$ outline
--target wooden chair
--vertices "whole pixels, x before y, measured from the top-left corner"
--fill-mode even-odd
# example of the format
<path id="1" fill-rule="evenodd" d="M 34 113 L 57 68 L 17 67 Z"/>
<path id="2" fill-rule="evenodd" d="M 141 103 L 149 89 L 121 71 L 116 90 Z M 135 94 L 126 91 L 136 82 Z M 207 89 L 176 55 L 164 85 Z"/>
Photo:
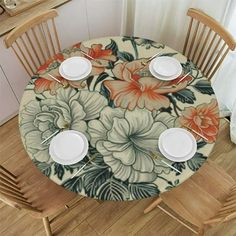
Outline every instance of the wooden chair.
<path id="1" fill-rule="evenodd" d="M 209 228 L 216 225 L 230 220 L 236 217 L 236 182 L 222 169 L 212 162 L 207 162 L 189 179 L 177 187 L 176 187 L 171 190 L 160 195 L 161 196 L 143 211 L 146 213 L 157 207 L 163 211 L 196 234 L 201 235 Z"/>
<path id="2" fill-rule="evenodd" d="M 54 19 L 58 14 L 56 10 L 53 9 L 40 14 L 32 18 L 25 22 L 14 29 L 6 36 L 5 40 L 5 44 L 7 48 L 12 47 L 16 55 L 24 67 L 27 72 L 30 76 L 34 74 L 39 66 L 45 63 L 48 59 L 53 57 L 56 53 L 61 50 L 60 44 L 55 24 Z"/>
<path id="3" fill-rule="evenodd" d="M 223 61 L 229 50 L 234 50 L 236 45 L 235 41 L 229 32 L 214 19 L 203 12 L 196 9 L 190 8 L 186 14 L 191 17 L 187 34 L 183 50 L 183 54 L 194 63 L 195 63 L 205 76 L 210 80 L 217 70 Z"/>
<path id="4" fill-rule="evenodd" d="M 33 216 L 34 218 L 42 218 L 45 229 L 47 236 L 52 235 L 52 231 L 50 225 L 60 217 L 64 215 L 68 210 L 74 208 L 77 204 L 77 203 L 83 198 L 72 192 L 66 190 L 62 187 L 54 183 L 41 173 L 39 171 L 32 163 L 30 163 L 17 169 L 17 175 L 12 173 L 0 165 L 0 199 L 7 204 L 20 210 L 25 210 Z M 49 215 L 51 218 L 52 214 L 55 217 L 49 220 Z M 59 214 L 54 214 L 59 212 Z"/>

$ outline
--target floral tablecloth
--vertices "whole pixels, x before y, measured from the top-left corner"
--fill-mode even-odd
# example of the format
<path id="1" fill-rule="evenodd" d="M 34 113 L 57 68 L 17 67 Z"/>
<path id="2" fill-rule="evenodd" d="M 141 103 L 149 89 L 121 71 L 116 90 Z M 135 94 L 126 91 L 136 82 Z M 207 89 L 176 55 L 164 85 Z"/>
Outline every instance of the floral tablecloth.
<path id="1" fill-rule="evenodd" d="M 208 157 L 216 140 L 219 124 L 218 105 L 210 84 L 193 63 L 187 60 L 183 55 L 164 45 L 145 39 L 133 37 L 107 37 L 78 43 L 71 47 L 65 49 L 38 69 L 38 74 L 33 76 L 26 88 L 21 103 L 19 117 L 19 125 L 22 139 L 26 150 L 34 163 L 42 173 L 58 184 L 70 190 L 86 196 L 103 200 L 135 200 L 157 195 L 174 187 L 184 181 L 197 171 Z M 173 170 L 161 162 L 159 158 L 154 158 L 153 150 L 156 156 L 164 158 L 158 150 L 158 139 L 160 134 L 168 128 L 189 126 L 208 138 L 207 142 L 193 133 L 197 141 L 197 151 L 194 157 L 188 161 L 178 163 L 168 162 L 182 173 L 180 174 Z M 89 141 L 89 155 L 78 163 L 64 166 L 54 162 L 49 155 L 49 143 L 41 144 L 43 140 L 59 129 L 65 130 L 70 129 L 79 131 L 85 134 Z M 157 52 L 176 58 L 181 62 L 184 74 L 190 71 L 190 75 L 180 82 L 176 87 L 172 85 L 177 83 L 183 75 L 173 81 L 161 81 L 153 77 L 144 63 Z M 58 68 L 62 61 L 73 56 L 83 56 L 81 50 L 98 60 L 102 64 L 92 61 L 92 72 L 84 81 L 76 82 L 67 81 L 59 75 Z M 69 178 L 92 157 L 95 157 L 75 178 Z M 49 72 L 58 78 L 66 87 L 53 80 L 48 76 Z"/>

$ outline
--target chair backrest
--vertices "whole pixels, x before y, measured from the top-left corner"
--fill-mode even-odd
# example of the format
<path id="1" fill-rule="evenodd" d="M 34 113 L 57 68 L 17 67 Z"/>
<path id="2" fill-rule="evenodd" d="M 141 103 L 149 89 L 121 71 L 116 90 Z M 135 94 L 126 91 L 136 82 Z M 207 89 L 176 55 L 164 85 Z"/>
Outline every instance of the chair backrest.
<path id="1" fill-rule="evenodd" d="M 216 224 L 228 221 L 232 219 L 236 218 L 236 183 L 231 189 L 231 191 L 226 198 L 224 202 L 216 215 L 210 219 L 203 223 L 208 224 Z"/>
<path id="2" fill-rule="evenodd" d="M 228 52 L 235 49 L 236 44 L 234 39 L 229 32 L 214 19 L 203 12 L 196 9 L 190 8 L 186 14 L 191 17 L 187 34 L 183 50 L 183 54 L 190 60 L 195 63 L 205 76 L 210 80 L 217 70 L 223 61 Z"/>
<path id="3" fill-rule="evenodd" d="M 5 40 L 5 44 L 7 48 L 12 47 L 16 55 L 30 76 L 34 74 L 39 66 L 45 63 L 48 59 L 53 57 L 56 53 L 61 50 L 60 44 L 56 28 L 54 19 L 58 14 L 56 10 L 49 10 L 34 17 L 25 22 L 14 29 L 6 36 Z"/>
<path id="4" fill-rule="evenodd" d="M 24 209 L 29 211 L 38 212 L 42 212 L 36 208 L 32 206 L 32 204 L 24 195 L 19 185 L 19 181 L 17 176 L 10 172 L 2 166 L 0 164 L 0 200 L 13 207 L 20 209 Z"/>

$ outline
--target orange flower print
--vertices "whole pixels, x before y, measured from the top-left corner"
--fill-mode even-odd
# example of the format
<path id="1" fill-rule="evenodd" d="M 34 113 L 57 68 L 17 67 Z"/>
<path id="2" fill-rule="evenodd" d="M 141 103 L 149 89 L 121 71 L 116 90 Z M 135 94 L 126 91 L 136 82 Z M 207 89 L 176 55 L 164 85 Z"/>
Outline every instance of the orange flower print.
<path id="1" fill-rule="evenodd" d="M 50 68 L 51 64 L 55 63 L 55 66 L 55 67 L 59 66 L 56 64 L 56 62 L 60 63 L 65 60 L 65 59 L 62 53 L 59 53 L 55 55 L 51 58 L 43 65 L 38 68 L 38 73 L 41 74 L 46 73 L 49 68 Z"/>
<path id="2" fill-rule="evenodd" d="M 163 107 L 167 108 L 170 106 L 170 102 L 168 98 L 165 94 L 172 93 L 179 91 L 187 86 L 187 81 L 184 81 L 175 87 L 172 87 L 170 82 L 160 81 L 153 77 L 143 77 L 140 72 L 143 70 L 142 60 L 135 61 L 117 64 L 113 69 L 113 73 L 118 80 L 110 80 L 104 81 L 104 84 L 111 94 L 111 98 L 116 106 L 127 109 L 132 110 L 136 107 L 145 108 L 151 111 L 154 110 L 158 110 Z"/>
<path id="3" fill-rule="evenodd" d="M 55 76 L 58 80 L 62 82 L 62 84 L 61 84 L 54 80 L 50 78 L 45 78 L 41 77 L 37 79 L 34 83 L 35 87 L 34 88 L 35 93 L 41 93 L 45 91 L 51 91 L 49 92 L 53 95 L 56 94 L 56 90 L 61 87 L 67 83 L 65 79 L 64 79 L 60 76 Z"/>
<path id="4" fill-rule="evenodd" d="M 116 60 L 116 56 L 114 55 L 112 55 L 112 50 L 108 49 L 102 49 L 102 44 L 95 44 L 91 45 L 91 48 L 86 47 L 82 44 L 80 43 L 73 46 L 81 49 L 81 50 L 87 54 L 97 60 L 91 60 L 91 58 L 87 57 L 91 62 L 92 64 L 92 70 L 91 75 L 98 75 L 105 71 L 105 68 L 109 65 L 107 64 L 111 61 L 115 62 Z M 85 56 L 83 54 L 78 52 L 81 56 Z"/>
<path id="5" fill-rule="evenodd" d="M 41 93 L 45 91 L 50 91 L 51 94 L 54 95 L 56 94 L 56 90 L 64 85 L 66 87 L 71 86 L 69 87 L 79 88 L 83 88 L 86 86 L 86 82 L 84 81 L 69 81 L 60 76 L 56 76 L 54 75 L 62 84 L 61 84 L 49 77 L 48 79 L 45 75 L 45 77 L 41 77 L 36 80 L 34 84 L 35 86 L 34 90 L 36 94 L 37 93 Z"/>
<path id="6" fill-rule="evenodd" d="M 201 134 L 209 140 L 207 141 L 211 143 L 217 140 L 216 139 L 216 138 L 219 126 L 219 113 L 217 103 L 218 102 L 214 99 L 213 98 L 209 104 L 205 103 L 197 106 L 198 107 L 191 107 L 185 108 L 185 109 L 182 113 L 182 115 L 178 118 L 178 122 L 183 126 L 191 128 Z M 202 138 L 194 133 L 193 134 L 197 140 L 201 139 Z"/>

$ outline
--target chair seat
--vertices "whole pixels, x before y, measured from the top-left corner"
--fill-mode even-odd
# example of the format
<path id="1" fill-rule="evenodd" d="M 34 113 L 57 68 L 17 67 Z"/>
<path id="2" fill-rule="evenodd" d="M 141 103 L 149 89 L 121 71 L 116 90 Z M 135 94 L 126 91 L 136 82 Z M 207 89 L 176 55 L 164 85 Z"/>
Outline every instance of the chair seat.
<path id="1" fill-rule="evenodd" d="M 235 180 L 224 171 L 221 167 L 217 166 L 214 162 L 209 160 L 197 171 L 196 175 L 194 174 L 191 178 L 191 180 L 209 194 L 219 201 L 222 202 L 224 201 L 226 196 L 229 194 L 231 187 L 235 184 Z"/>
<path id="2" fill-rule="evenodd" d="M 201 227 L 205 221 L 209 219 L 215 215 L 221 207 L 223 199 L 225 198 L 230 191 L 230 189 L 236 182 L 229 176 L 220 168 L 216 166 L 211 162 L 208 162 L 201 167 L 193 176 L 182 184 L 170 191 L 164 193 L 160 195 L 165 204 L 185 220 L 198 227 Z"/>
<path id="3" fill-rule="evenodd" d="M 20 177 L 19 179 L 20 185 L 25 196 L 32 204 L 33 207 L 35 207 L 41 211 L 40 213 L 34 212 L 30 212 L 31 215 L 37 218 L 47 217 L 48 216 L 54 214 L 64 208 L 67 203 L 69 202 L 83 198 L 77 194 L 65 189 L 61 186 L 60 186 L 53 182 L 45 176 L 30 162 L 23 167 L 17 168 L 17 172 Z"/>

